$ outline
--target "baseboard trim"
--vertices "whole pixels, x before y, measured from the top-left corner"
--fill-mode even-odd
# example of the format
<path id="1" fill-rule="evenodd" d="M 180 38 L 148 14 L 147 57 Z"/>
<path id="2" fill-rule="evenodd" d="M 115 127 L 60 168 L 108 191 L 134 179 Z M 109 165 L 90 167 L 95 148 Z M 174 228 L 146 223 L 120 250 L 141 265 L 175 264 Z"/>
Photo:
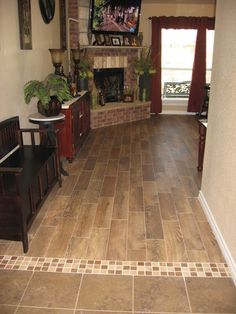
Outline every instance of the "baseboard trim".
<path id="1" fill-rule="evenodd" d="M 164 110 L 159 114 L 170 115 L 196 115 L 196 113 L 188 112 L 184 111 L 172 110 Z"/>
<path id="2" fill-rule="evenodd" d="M 236 263 L 233 258 L 227 245 L 216 222 L 211 210 L 208 204 L 202 191 L 199 192 L 199 198 L 198 196 L 201 205 L 207 218 L 210 225 L 218 243 L 224 257 L 227 263 L 235 285 L 236 287 Z"/>

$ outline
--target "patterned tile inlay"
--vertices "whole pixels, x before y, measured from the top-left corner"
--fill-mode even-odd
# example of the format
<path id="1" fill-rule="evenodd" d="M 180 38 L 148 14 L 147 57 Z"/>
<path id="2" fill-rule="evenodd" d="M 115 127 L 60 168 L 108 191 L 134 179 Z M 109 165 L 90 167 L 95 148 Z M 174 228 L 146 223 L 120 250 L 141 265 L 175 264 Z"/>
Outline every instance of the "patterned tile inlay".
<path id="1" fill-rule="evenodd" d="M 31 257 L 2 255 L 0 258 L 0 269 L 50 272 L 65 273 L 83 273 L 109 275 L 123 275 L 146 276 L 192 277 L 231 277 L 227 264 L 223 263 L 216 263 L 172 262 L 151 262 L 129 261 L 95 260 L 77 259 L 54 258 L 42 257 Z"/>

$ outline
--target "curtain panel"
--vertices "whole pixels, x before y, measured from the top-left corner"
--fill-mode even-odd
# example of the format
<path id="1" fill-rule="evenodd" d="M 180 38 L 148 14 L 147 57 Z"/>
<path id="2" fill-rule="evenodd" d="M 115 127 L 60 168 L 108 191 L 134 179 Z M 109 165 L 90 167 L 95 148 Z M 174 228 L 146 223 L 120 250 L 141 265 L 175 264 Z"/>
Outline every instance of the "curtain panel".
<path id="1" fill-rule="evenodd" d="M 215 23 L 215 19 L 207 17 L 168 17 L 163 16 L 159 17 L 151 17 L 152 25 L 152 60 L 157 72 L 152 77 L 152 91 L 151 100 L 151 113 L 158 113 L 162 112 L 161 85 L 161 31 L 162 28 L 169 29 L 198 29 L 196 43 L 191 85 L 190 88 L 190 94 L 189 98 L 188 111 L 196 112 L 199 111 L 203 101 L 205 81 L 206 63 L 206 29 L 213 30 Z"/>

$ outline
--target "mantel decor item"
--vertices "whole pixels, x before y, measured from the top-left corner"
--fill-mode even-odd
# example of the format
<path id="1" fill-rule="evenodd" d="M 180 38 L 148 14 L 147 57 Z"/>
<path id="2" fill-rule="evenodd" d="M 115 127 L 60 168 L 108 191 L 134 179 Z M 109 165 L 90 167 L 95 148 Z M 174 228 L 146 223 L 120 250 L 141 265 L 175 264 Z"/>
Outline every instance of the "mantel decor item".
<path id="1" fill-rule="evenodd" d="M 53 19 L 55 12 L 55 0 L 39 0 L 39 4 L 41 15 L 43 19 L 43 21 L 47 24 L 49 24 Z"/>
<path id="2" fill-rule="evenodd" d="M 135 59 L 133 64 L 135 73 L 138 75 L 139 81 L 139 98 L 141 101 L 145 101 L 150 100 L 151 90 L 151 75 L 156 73 L 151 57 L 151 53 L 150 48 L 146 48 L 148 49 L 142 49 L 139 57 Z"/>
<path id="3" fill-rule="evenodd" d="M 79 68 L 79 78 L 78 91 L 87 90 L 88 90 L 88 80 L 93 78 L 92 63 L 88 56 L 87 55 L 87 51 L 85 50 L 81 53 L 80 57 Z"/>
<path id="4" fill-rule="evenodd" d="M 32 35 L 31 16 L 31 4 L 30 0 L 18 0 L 18 10 L 19 20 L 20 40 L 20 48 L 24 50 L 28 50 L 32 49 Z"/>
<path id="5" fill-rule="evenodd" d="M 34 97 L 38 98 L 38 110 L 42 115 L 49 116 L 55 116 L 59 114 L 61 109 L 61 101 L 69 100 L 73 98 L 70 92 L 66 80 L 62 77 L 54 74 L 50 74 L 42 81 L 34 80 L 27 82 L 24 86 L 24 98 L 27 105 Z"/>
<path id="6" fill-rule="evenodd" d="M 60 75 L 60 72 L 61 66 L 64 60 L 64 54 L 65 50 L 63 49 L 49 49 L 50 52 L 53 65 L 55 68 L 55 73 L 56 75 Z"/>
<path id="7" fill-rule="evenodd" d="M 120 37 L 111 37 L 111 41 L 113 46 L 121 46 L 121 44 Z"/>

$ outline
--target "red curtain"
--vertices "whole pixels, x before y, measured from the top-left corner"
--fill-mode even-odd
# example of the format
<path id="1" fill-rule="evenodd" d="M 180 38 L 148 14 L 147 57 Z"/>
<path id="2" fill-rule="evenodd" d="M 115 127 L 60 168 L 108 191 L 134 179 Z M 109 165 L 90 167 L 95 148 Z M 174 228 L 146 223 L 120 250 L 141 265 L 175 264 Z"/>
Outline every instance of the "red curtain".
<path id="1" fill-rule="evenodd" d="M 197 41 L 196 42 L 194 63 L 192 75 L 192 81 L 190 91 L 188 111 L 192 111 L 197 112 L 202 104 L 203 98 L 203 90 L 205 81 L 206 61 L 206 29 L 214 29 L 214 25 L 215 19 L 206 17 L 168 17 L 163 16 L 159 17 L 152 17 L 152 60 L 156 67 L 157 73 L 152 78 L 152 85 L 151 106 L 151 113 L 159 113 L 162 111 L 161 88 L 161 28 L 186 29 L 198 29 Z"/>

